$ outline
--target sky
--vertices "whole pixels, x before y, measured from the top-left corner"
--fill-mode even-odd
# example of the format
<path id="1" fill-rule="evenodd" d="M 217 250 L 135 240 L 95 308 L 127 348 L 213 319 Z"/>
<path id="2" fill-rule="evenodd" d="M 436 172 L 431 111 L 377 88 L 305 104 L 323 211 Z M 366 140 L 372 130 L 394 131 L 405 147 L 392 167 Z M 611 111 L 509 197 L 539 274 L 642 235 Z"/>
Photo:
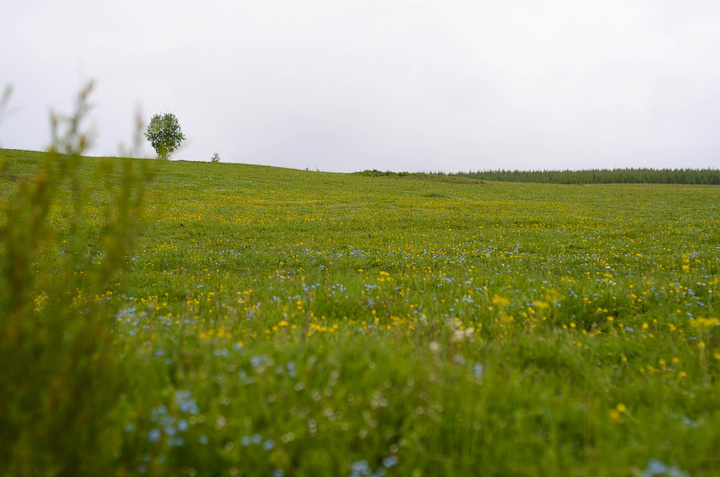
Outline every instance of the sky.
<path id="1" fill-rule="evenodd" d="M 89 123 L 98 136 L 90 155 L 117 155 L 121 144 L 131 144 L 138 109 L 147 124 L 154 113 L 175 113 L 187 139 L 171 159 L 208 161 L 216 151 L 222 161 L 339 172 L 373 169 L 399 171 L 444 171 L 576 169 L 638 167 L 667 168 L 720 168 L 720 3 L 716 0 L 493 0 L 63 0 L 4 0 L 0 11 L 0 86 L 13 85 L 10 105 L 0 121 L 0 147 L 43 151 L 49 144 L 49 111 L 70 112 L 79 89 L 91 79 L 95 82 Z M 154 150 L 145 141 L 142 155 L 153 158 Z"/>

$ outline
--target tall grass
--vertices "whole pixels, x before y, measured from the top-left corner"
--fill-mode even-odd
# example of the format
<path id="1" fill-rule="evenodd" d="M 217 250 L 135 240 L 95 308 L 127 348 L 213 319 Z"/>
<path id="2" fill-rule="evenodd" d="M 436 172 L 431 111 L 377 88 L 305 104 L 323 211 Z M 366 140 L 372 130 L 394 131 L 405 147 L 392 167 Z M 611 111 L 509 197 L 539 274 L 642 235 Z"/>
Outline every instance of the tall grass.
<path id="1" fill-rule="evenodd" d="M 68 116 L 52 115 L 52 143 L 40 170 L 25 179 L 6 173 L 0 180 L 14 193 L 4 204 L 4 219 L 0 239 L 2 258 L 0 281 L 0 362 L 4 363 L 0 385 L 0 469 L 4 475 L 109 475 L 121 444 L 117 411 L 118 397 L 123 385 L 123 376 L 112 344 L 117 306 L 112 300 L 103 299 L 125 264 L 125 257 L 134 244 L 148 177 L 147 171 L 136 172 L 137 165 L 130 160 L 102 160 L 91 179 L 85 176 L 81 156 L 91 143 L 91 137 L 81 128 L 89 110 L 90 85 L 79 95 L 74 113 Z M 102 225 L 86 235 L 87 184 L 89 180 L 106 181 L 110 200 L 106 207 Z"/>

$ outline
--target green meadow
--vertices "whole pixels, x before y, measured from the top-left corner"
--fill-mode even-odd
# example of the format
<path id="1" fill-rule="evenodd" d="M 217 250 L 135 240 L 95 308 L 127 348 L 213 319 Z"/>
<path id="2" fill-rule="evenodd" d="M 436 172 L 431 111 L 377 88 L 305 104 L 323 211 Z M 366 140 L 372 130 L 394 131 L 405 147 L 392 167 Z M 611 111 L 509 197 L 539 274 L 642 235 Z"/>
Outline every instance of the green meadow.
<path id="1" fill-rule="evenodd" d="M 4 149 L 0 179 L 2 278 L 0 285 L 0 475 L 345 476 L 720 476 L 720 187 L 709 185 L 643 184 L 574 185 L 496 182 L 458 176 L 337 174 L 238 164 L 73 157 Z"/>

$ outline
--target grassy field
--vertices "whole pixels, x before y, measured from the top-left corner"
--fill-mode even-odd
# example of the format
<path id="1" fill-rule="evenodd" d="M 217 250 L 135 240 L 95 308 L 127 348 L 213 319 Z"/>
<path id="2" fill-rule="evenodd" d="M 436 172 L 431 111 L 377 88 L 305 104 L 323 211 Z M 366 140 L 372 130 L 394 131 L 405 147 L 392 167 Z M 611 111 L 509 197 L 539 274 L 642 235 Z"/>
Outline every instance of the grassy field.
<path id="1" fill-rule="evenodd" d="M 39 375 L 34 366 L 41 351 L 8 346 L 11 320 L 5 319 L 3 366 L 18 382 L 5 385 L 0 470 L 1 475 L 74 474 L 104 469 L 105 475 L 292 476 L 475 475 L 720 476 L 720 188 L 716 186 L 663 185 L 562 185 L 501 183 L 446 176 L 370 177 L 233 164 L 143 161 L 154 172 L 134 244 L 103 289 L 90 287 L 108 257 L 97 250 L 115 235 L 106 232 L 121 169 L 102 181 L 94 173 L 103 160 L 87 157 L 76 173 L 85 193 L 82 208 L 74 208 L 73 181 L 60 186 L 46 218 L 53 244 L 35 257 L 32 270 L 57 277 L 70 242 L 78 258 L 56 291 L 83 303 L 76 316 L 98 309 L 89 335 L 63 328 L 64 339 L 85 345 L 95 336 L 106 343 L 102 349 L 71 348 L 61 342 Z M 0 200 L 9 211 L 25 179 L 42 168 L 43 154 L 6 150 Z M 40 317 L 34 329 L 61 312 L 44 285 L 50 278 L 33 281 L 27 316 Z M 33 389 L 34 410 L 12 392 Z M 4 278 L 0 298 L 8 301 L 10 278 Z M 31 354 L 15 361 L 12 353 L 21 348 Z M 1 218 L 7 229 L 21 214 Z M 46 383 L 28 389 L 24 379 Z"/>

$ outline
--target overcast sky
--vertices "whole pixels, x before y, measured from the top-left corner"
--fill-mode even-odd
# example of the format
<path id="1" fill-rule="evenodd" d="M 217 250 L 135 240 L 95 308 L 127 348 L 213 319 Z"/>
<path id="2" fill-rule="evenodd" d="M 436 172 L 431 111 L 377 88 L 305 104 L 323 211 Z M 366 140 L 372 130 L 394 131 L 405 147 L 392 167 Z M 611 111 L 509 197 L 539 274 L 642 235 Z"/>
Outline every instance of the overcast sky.
<path id="1" fill-rule="evenodd" d="M 336 171 L 372 169 L 403 171 L 457 171 L 499 169 L 576 169 L 625 167 L 720 168 L 720 2 L 716 0 L 505 0 L 501 1 L 459 0 L 4 0 L 0 9 L 0 86 L 14 85 L 11 109 L 0 125 L 0 147 L 41 150 L 49 143 L 48 108 L 68 113 L 79 87 L 92 78 L 96 81 L 92 122 L 99 136 L 91 155 L 114 155 L 132 136 L 134 110 L 140 105 L 147 123 L 153 113 L 172 112 L 177 116 L 188 140 L 172 159 L 208 161 L 216 150 L 223 161 Z M 145 142 L 145 154 L 153 156 L 152 148 Z"/>

